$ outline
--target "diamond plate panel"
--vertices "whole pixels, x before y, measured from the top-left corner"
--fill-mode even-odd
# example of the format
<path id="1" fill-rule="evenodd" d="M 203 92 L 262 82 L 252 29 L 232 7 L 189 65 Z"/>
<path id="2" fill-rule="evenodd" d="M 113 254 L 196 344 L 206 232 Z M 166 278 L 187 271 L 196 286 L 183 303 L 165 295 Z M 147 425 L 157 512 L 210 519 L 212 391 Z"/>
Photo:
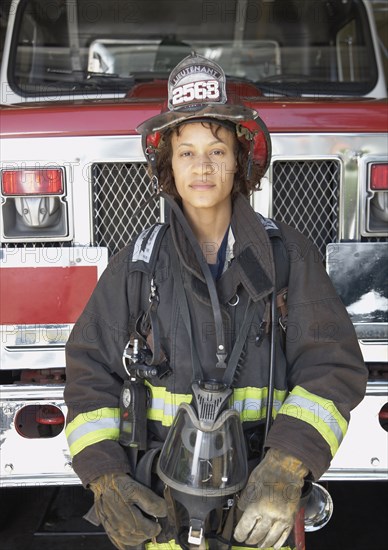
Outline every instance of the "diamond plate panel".
<path id="1" fill-rule="evenodd" d="M 136 218 L 131 219 L 134 213 L 153 193 L 145 163 L 103 163 L 93 165 L 92 169 L 93 181 L 93 200 L 95 244 L 102 246 L 106 246 L 112 255 L 129 243 L 131 239 L 145 227 L 158 221 L 160 217 L 160 208 L 159 201 L 152 201 L 142 207 Z"/>
<path id="2" fill-rule="evenodd" d="M 340 164 L 338 160 L 323 160 L 283 160 L 274 162 L 272 168 L 273 190 L 273 217 L 294 227 L 315 243 L 324 258 L 326 245 L 337 240 L 340 175 Z"/>

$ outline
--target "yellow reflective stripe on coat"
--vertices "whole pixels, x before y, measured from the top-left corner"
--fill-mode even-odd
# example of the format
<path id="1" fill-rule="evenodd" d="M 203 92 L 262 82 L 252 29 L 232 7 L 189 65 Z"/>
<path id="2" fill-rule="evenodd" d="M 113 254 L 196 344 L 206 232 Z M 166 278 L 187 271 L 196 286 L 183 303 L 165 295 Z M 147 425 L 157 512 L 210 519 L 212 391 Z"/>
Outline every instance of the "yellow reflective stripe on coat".
<path id="1" fill-rule="evenodd" d="M 170 427 L 174 417 L 180 404 L 183 402 L 191 403 L 192 398 L 191 394 L 177 394 L 169 392 L 163 387 L 156 387 L 147 382 L 146 383 L 150 390 L 151 398 L 151 406 L 148 410 L 147 415 L 148 419 L 161 422 L 165 426 Z M 268 392 L 268 388 L 244 387 L 246 388 L 234 388 L 231 407 L 239 412 L 241 421 L 256 421 L 265 418 L 267 406 Z M 285 390 L 274 390 L 274 399 L 273 416 L 275 417 L 282 405 L 288 392 Z"/>
<path id="2" fill-rule="evenodd" d="M 165 387 L 160 387 L 152 386 L 147 380 L 145 383 L 149 388 L 151 396 L 151 406 L 147 412 L 147 418 L 150 420 L 159 421 L 165 426 L 171 426 L 174 417 L 180 404 L 183 402 L 190 403 L 192 399 L 192 394 L 177 394 L 169 392 Z"/>
<path id="3" fill-rule="evenodd" d="M 279 414 L 283 414 L 303 421 L 309 424 L 318 431 L 328 444 L 330 448 L 332 456 L 334 456 L 347 430 L 348 423 L 338 410 L 333 401 L 321 397 L 315 394 L 309 392 L 300 386 L 296 386 L 289 395 L 279 411 Z"/>
<path id="4" fill-rule="evenodd" d="M 156 543 L 150 542 L 152 543 L 146 543 L 145 546 L 146 550 L 181 550 L 181 546 L 177 545 L 174 540 L 164 543 Z"/>
<path id="5" fill-rule="evenodd" d="M 243 388 L 237 388 L 233 390 L 232 408 L 238 411 L 242 422 L 249 421 L 256 421 L 264 419 L 266 415 L 268 398 L 268 388 L 266 387 L 261 388 L 249 387 L 245 387 Z M 286 390 L 279 390 L 275 389 L 274 394 L 273 411 L 272 416 L 275 418 L 282 405 L 288 393 Z"/>
<path id="6" fill-rule="evenodd" d="M 73 457 L 87 447 L 93 444 L 107 439 L 112 440 L 119 440 L 119 424 L 120 412 L 119 408 L 110 408 L 106 407 L 79 414 L 67 425 L 65 431 L 71 455 Z"/>
<path id="7" fill-rule="evenodd" d="M 146 550 L 182 550 L 182 546 L 175 544 L 177 543 L 173 540 L 165 543 L 152 543 L 154 542 L 146 543 L 145 546 Z M 247 548 L 258 548 L 250 546 L 251 547 L 232 546 L 230 550 L 247 550 Z M 282 547 L 278 550 L 296 550 L 296 547 L 292 548 L 289 546 L 285 546 L 287 547 Z M 273 547 L 261 549 L 264 550 L 273 550 Z M 207 541 L 206 543 L 206 549 L 210 548 L 209 547 Z"/>

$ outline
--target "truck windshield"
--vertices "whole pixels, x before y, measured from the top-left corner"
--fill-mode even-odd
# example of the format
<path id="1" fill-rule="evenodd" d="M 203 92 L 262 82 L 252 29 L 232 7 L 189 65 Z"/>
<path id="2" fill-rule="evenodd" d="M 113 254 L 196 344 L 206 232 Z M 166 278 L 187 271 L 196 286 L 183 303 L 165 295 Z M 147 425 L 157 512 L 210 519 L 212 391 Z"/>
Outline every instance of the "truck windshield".
<path id="1" fill-rule="evenodd" d="M 176 64 L 193 50 L 220 63 L 228 76 L 251 81 L 262 87 L 264 94 L 282 94 L 365 95 L 374 87 L 377 77 L 377 71 L 365 8 L 360 0 L 74 0 L 21 0 L 16 15 L 8 75 L 10 86 L 22 96 L 60 96 L 61 92 L 84 93 L 86 89 L 92 92 L 125 94 L 134 84 L 165 78 Z"/>

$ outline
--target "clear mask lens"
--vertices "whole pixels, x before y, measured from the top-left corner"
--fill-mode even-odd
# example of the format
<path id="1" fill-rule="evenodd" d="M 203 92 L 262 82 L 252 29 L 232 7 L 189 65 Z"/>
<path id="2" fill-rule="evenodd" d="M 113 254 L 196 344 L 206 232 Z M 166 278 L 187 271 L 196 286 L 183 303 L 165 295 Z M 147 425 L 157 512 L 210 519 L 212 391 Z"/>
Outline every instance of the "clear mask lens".
<path id="1" fill-rule="evenodd" d="M 237 411 L 229 410 L 222 412 L 210 430 L 201 429 L 196 413 L 190 405 L 183 403 L 178 410 L 161 453 L 158 465 L 158 473 L 160 477 L 167 485 L 176 490 L 203 497 L 205 493 L 212 497 L 222 496 L 235 493 L 245 486 L 248 474 L 245 444 L 240 420 Z"/>

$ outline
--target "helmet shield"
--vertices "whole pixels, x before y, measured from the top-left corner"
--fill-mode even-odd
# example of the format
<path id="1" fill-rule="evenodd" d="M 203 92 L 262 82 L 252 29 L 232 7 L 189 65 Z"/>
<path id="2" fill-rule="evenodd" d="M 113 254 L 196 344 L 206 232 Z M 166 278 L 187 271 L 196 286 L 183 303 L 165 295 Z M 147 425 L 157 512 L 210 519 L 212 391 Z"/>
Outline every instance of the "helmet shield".
<path id="1" fill-rule="evenodd" d="M 237 492 L 245 486 L 248 474 L 245 444 L 239 414 L 234 410 L 228 410 L 223 412 L 210 429 L 202 429 L 194 409 L 186 403 L 181 403 L 170 429 L 158 462 L 158 474 L 164 483 L 176 491 L 201 497 L 223 497 Z"/>
<path id="2" fill-rule="evenodd" d="M 226 85 L 226 77 L 222 68 L 217 63 L 193 52 L 181 61 L 170 73 L 168 81 L 168 95 L 167 108 L 159 115 L 154 116 L 138 126 L 137 131 L 142 134 L 148 134 L 158 131 L 163 131 L 170 127 L 175 126 L 183 122 L 187 122 L 201 118 L 224 120 L 229 120 L 235 123 L 253 119 L 257 116 L 256 111 L 245 106 L 227 102 Z"/>
<path id="3" fill-rule="evenodd" d="M 146 120 L 136 128 L 142 136 L 142 146 L 146 156 L 149 149 L 158 149 L 162 133 L 169 129 L 184 123 L 207 120 L 214 123 L 229 121 L 238 128 L 237 135 L 242 142 L 246 142 L 250 146 L 252 161 L 260 167 L 262 175 L 268 169 L 271 153 L 271 141 L 268 128 L 255 110 L 226 96 L 226 76 L 222 68 L 214 61 L 212 61 L 194 52 L 182 60 L 170 73 L 167 86 L 168 100 L 161 113 Z"/>

